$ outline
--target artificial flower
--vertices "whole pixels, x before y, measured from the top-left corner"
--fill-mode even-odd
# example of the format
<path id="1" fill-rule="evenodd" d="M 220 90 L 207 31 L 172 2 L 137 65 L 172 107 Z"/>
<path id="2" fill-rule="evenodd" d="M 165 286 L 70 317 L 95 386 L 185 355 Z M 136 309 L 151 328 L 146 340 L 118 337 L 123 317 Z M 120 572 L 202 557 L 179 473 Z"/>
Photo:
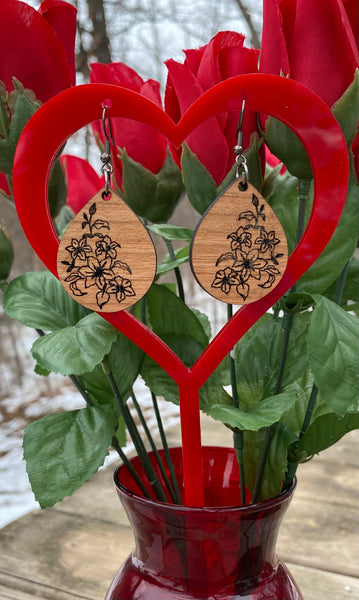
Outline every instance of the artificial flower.
<path id="1" fill-rule="evenodd" d="M 9 92 L 13 89 L 13 77 L 20 81 L 24 87 L 33 91 L 37 99 L 44 102 L 61 91 L 75 84 L 75 64 L 74 49 L 76 30 L 76 10 L 74 6 L 61 0 L 44 0 L 37 11 L 27 3 L 17 0 L 0 0 L 1 20 L 0 51 L 1 58 L 0 65 L 0 78 Z"/>
<path id="2" fill-rule="evenodd" d="M 236 32 L 224 31 L 214 36 L 208 44 L 197 49 L 184 50 L 186 58 L 183 64 L 171 59 L 165 62 L 168 70 L 168 76 L 165 94 L 165 107 L 166 111 L 176 123 L 188 108 L 207 90 L 222 81 L 237 75 L 257 72 L 259 50 L 244 47 L 244 36 Z M 237 141 L 236 134 L 238 123 L 238 112 L 222 113 L 209 119 L 187 137 L 186 142 L 212 176 L 219 185 L 233 165 L 235 157 L 233 152 L 233 148 Z M 245 111 L 243 123 L 243 147 L 248 148 L 251 134 L 257 130 L 256 115 L 251 111 Z M 179 153 L 173 150 L 175 159 L 179 163 Z"/>

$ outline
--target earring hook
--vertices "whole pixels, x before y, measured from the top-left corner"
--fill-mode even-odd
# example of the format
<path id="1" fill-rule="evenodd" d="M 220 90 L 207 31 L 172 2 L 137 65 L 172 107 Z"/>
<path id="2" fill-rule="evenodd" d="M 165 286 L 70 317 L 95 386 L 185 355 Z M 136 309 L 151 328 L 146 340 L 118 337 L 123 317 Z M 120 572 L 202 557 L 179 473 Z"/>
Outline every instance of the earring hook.
<path id="1" fill-rule="evenodd" d="M 103 132 L 105 136 L 106 140 L 110 145 L 110 141 L 113 145 L 115 145 L 114 143 L 112 131 L 111 119 L 107 116 L 107 128 L 106 125 L 106 112 L 110 107 L 107 105 L 103 105 L 102 118 L 102 122 Z"/>
<path id="2" fill-rule="evenodd" d="M 111 162 L 111 144 L 115 145 L 113 138 L 112 130 L 111 121 L 109 117 L 107 117 L 107 128 L 106 125 L 106 110 L 110 107 L 107 105 L 103 105 L 102 118 L 102 122 L 103 132 L 105 137 L 105 141 L 104 152 L 101 154 L 102 168 L 101 167 L 102 172 L 105 176 L 105 195 L 108 196 L 111 182 L 111 176 L 113 169 Z"/>
<path id="3" fill-rule="evenodd" d="M 236 171 L 236 176 L 237 180 L 241 174 L 241 181 L 239 184 L 240 188 L 243 190 L 247 189 L 248 179 L 248 170 L 246 157 L 243 154 L 243 133 L 242 129 L 245 106 L 245 98 L 243 98 L 240 112 L 239 117 L 237 131 L 236 133 L 237 137 L 237 143 L 234 148 L 234 152 L 236 155 L 235 161 L 237 166 Z"/>

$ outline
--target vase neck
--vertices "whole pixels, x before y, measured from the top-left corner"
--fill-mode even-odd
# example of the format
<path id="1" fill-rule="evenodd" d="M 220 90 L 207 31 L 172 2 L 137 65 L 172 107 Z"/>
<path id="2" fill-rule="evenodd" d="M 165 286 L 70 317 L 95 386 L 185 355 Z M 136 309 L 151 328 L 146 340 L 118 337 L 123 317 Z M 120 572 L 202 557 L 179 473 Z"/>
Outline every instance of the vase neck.
<path id="1" fill-rule="evenodd" d="M 194 597 L 199 597 L 198 590 L 203 593 L 205 581 L 207 598 L 228 586 L 238 594 L 242 595 L 254 589 L 263 576 L 270 576 L 276 565 L 276 555 L 275 550 L 279 526 L 290 499 L 286 497 L 281 500 L 248 507 L 235 509 L 195 509 L 176 507 L 160 503 L 137 501 L 133 498 L 121 498 L 135 533 L 136 548 L 133 560 L 151 577 L 171 580 L 180 589 L 186 592 L 190 591 Z"/>

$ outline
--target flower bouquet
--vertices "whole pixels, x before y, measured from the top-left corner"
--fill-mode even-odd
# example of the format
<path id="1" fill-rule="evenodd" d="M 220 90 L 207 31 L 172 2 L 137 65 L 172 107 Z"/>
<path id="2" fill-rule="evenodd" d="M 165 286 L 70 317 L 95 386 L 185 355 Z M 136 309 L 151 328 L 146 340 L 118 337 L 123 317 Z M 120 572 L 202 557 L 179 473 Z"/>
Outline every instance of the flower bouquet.
<path id="1" fill-rule="evenodd" d="M 359 427 L 358 404 L 358 260 L 355 256 L 358 233 L 358 55 L 355 43 L 355 3 L 332 0 L 323 9 L 303 1 L 289 2 L 285 14 L 277 0 L 264 0 L 262 51 L 246 48 L 242 34 L 220 31 L 206 46 L 186 51 L 184 64 L 169 60 L 163 110 L 176 123 L 213 86 L 237 76 L 258 73 L 280 75 L 312 89 L 329 107 L 342 128 L 351 169 L 345 206 L 332 238 L 313 265 L 245 333 L 198 389 L 200 410 L 233 431 L 234 447 L 230 460 L 235 459 L 230 495 L 216 501 L 245 508 L 285 497 L 292 490 L 297 466 L 335 443 L 346 433 Z M 76 214 L 82 212 L 83 230 L 96 228 L 97 242 L 92 246 L 84 236 L 67 244 L 68 268 L 75 269 L 71 297 L 50 271 L 26 273 L 9 282 L 12 254 L 11 243 L 3 229 L 0 233 L 3 306 L 7 315 L 36 330 L 39 335 L 31 350 L 39 376 L 53 371 L 70 377 L 85 403 L 82 409 L 51 414 L 28 425 L 24 437 L 24 456 L 32 489 L 42 507 L 51 506 L 76 490 L 102 465 L 111 445 L 117 451 L 132 482 L 126 477 L 127 504 L 134 494 L 161 504 L 193 504 L 185 498 L 181 457 L 168 448 L 157 399 L 180 404 L 184 401 L 177 384 L 167 371 L 108 318 L 80 305 L 81 298 L 92 286 L 101 299 L 100 312 L 114 295 L 120 305 L 135 296 L 130 277 L 131 264 L 122 257 L 120 245 L 108 234 L 108 223 L 83 207 L 106 183 L 86 161 L 63 153 L 51 170 L 49 199 L 54 228 L 61 239 Z M 264 293 L 279 279 L 280 239 L 273 227 L 265 225 L 264 200 L 281 224 L 290 255 L 305 233 L 315 193 L 312 165 L 301 142 L 287 125 L 264 112 L 237 108 L 211 116 L 195 128 L 179 146 L 148 124 L 120 116 L 111 117 L 111 132 L 98 120 L 91 127 L 103 154 L 111 143 L 112 189 L 135 213 L 152 237 L 164 240 L 167 251 L 146 294 L 129 309 L 129 327 L 133 316 L 163 341 L 187 369 L 196 364 L 214 336 L 208 316 L 187 303 L 185 265 L 189 260 L 193 230 L 168 223 L 178 203 L 188 202 L 198 214 L 192 228 L 233 183 L 238 175 L 235 146 L 248 175 L 243 184 L 253 186 L 261 196 L 251 195 L 252 205 L 239 213 L 237 225 L 227 232 L 225 249 L 218 254 L 210 288 L 225 294 L 224 315 L 229 321 L 234 313 L 230 295 L 235 289 L 241 303 L 246 301 L 251 285 L 257 284 Z M 2 74 L 0 164 L 3 188 L 11 200 L 13 156 L 23 126 L 39 106 L 33 94 L 23 87 L 30 87 L 42 101 L 74 82 L 66 81 L 60 89 L 41 92 L 11 65 L 15 88 L 11 92 L 11 79 Z M 91 65 L 90 82 L 132 90 L 162 108 L 159 83 L 144 80 L 127 65 Z M 163 450 L 155 448 L 133 388 L 138 377 L 146 384 L 157 419 Z M 127 405 L 132 399 L 153 452 L 148 451 Z M 262 568 L 236 591 L 243 598 L 263 576 Z M 132 462 L 125 455 L 126 434 L 131 436 L 139 458 Z M 185 541 L 183 549 L 171 544 L 171 552 L 197 554 Z M 177 518 L 188 530 L 191 515 L 174 512 Z M 244 572 L 254 557 L 248 553 L 241 568 Z M 115 587 L 109 598 L 126 597 Z M 202 455 L 193 455 L 193 462 L 202 464 Z M 190 597 L 197 597 L 193 578 Z M 303 31 L 313 43 L 303 44 Z M 152 517 L 163 524 L 162 512 Z M 338 46 L 343 51 L 337 68 Z M 169 284 L 164 275 L 175 274 Z M 15 2 L 6 0 L 9 11 Z M 136 515 L 139 507 L 127 508 Z M 142 531 L 151 532 L 151 522 Z"/>

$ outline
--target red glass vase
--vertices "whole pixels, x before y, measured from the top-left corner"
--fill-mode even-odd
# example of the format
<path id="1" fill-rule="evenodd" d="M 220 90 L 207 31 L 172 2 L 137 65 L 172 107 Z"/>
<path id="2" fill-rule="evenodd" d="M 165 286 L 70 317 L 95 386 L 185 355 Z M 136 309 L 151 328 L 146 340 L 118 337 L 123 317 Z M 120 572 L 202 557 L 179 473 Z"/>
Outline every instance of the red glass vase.
<path id="1" fill-rule="evenodd" d="M 218 447 L 203 447 L 203 456 L 206 506 L 202 508 L 185 507 L 151 500 L 144 498 L 126 467 L 122 466 L 115 473 L 116 487 L 134 532 L 136 548 L 119 570 L 106 596 L 106 600 L 272 600 L 304 600 L 287 568 L 276 555 L 276 542 L 280 524 L 292 497 L 295 485 L 276 498 L 243 507 L 239 506 L 239 477 L 237 460 L 233 449 Z M 171 454 L 179 485 L 183 484 L 182 471 L 181 448 L 173 448 Z M 131 463 L 143 480 L 147 481 L 140 462 L 136 457 Z"/>

